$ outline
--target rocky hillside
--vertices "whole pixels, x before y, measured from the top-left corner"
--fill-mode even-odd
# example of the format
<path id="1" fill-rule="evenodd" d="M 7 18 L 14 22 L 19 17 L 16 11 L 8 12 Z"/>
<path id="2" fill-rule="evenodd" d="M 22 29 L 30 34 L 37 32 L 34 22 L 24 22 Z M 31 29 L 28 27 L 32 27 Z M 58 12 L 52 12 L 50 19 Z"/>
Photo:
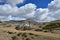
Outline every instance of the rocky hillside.
<path id="1" fill-rule="evenodd" d="M 40 31 L 44 30 L 48 30 L 51 31 L 49 30 L 53 31 L 52 30 L 57 28 L 57 29 L 60 28 L 60 20 L 58 20 L 50 22 L 38 22 L 40 23 L 33 21 L 35 20 L 28 19 L 26 20 L 17 21 L 15 20 L 5 21 L 1 22 L 0 20 L 0 26 L 7 27 L 13 27 L 11 26 L 15 27 L 15 29 L 19 30 L 23 29 L 21 30 L 42 30 Z M 60 29 L 59 29 L 59 30 L 60 30 Z"/>
<path id="2" fill-rule="evenodd" d="M 60 40 L 60 20 L 58 20 L 50 22 L 38 22 L 40 23 L 33 21 L 35 20 L 26 19 L 28 20 L 15 21 L 17 20 L 4 21 L 0 21 L 0 40 Z"/>

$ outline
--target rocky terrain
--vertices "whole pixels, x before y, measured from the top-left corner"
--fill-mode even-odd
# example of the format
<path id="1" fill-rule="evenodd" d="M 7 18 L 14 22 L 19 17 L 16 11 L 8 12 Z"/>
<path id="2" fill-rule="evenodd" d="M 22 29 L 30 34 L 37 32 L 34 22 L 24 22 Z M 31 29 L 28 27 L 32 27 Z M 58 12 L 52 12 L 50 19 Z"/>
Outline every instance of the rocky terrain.
<path id="1" fill-rule="evenodd" d="M 27 20 L 17 21 L 13 20 L 7 21 L 0 21 L 0 40 L 60 40 L 60 20 L 49 22 L 39 22 L 39 23 L 29 19 Z"/>

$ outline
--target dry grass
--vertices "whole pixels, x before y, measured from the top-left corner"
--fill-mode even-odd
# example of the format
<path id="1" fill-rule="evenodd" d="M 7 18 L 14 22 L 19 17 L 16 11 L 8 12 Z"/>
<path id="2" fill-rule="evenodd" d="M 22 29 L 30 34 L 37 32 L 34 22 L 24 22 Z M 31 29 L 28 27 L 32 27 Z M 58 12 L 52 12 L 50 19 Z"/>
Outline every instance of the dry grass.
<path id="1" fill-rule="evenodd" d="M 7 31 L 14 32 L 20 33 L 18 32 L 25 33 L 32 33 L 38 35 L 48 36 L 51 37 L 60 38 L 60 34 L 49 33 L 47 32 L 43 32 L 31 31 L 25 30 L 27 31 L 16 30 L 12 28 L 0 28 L 0 30 L 6 31 L 9 32 Z"/>

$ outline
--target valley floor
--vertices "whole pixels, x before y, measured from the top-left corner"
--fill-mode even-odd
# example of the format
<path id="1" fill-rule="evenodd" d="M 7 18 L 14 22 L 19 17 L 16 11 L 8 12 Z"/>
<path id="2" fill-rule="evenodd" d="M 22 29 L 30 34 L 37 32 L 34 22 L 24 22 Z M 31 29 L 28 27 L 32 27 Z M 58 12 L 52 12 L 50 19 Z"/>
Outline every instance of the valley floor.
<path id="1" fill-rule="evenodd" d="M 50 32 L 41 32 L 41 31 L 29 31 L 29 30 L 23 31 L 23 30 L 17 30 L 13 28 L 10 28 L 9 27 L 7 28 L 6 26 L 4 29 L 3 27 L 0 28 L 0 40 L 25 40 L 25 39 L 23 39 L 23 37 L 21 36 L 18 37 L 18 39 L 11 39 L 12 36 L 16 36 L 18 33 L 26 33 L 27 34 L 31 33 L 31 35 L 33 35 L 33 34 L 36 35 L 35 39 L 33 39 L 33 40 L 60 40 L 60 34 L 56 34 L 56 33 L 50 33 Z M 8 37 L 8 34 L 10 37 Z M 4 39 L 4 38 L 7 38 L 7 39 Z M 26 39 L 26 40 L 29 40 L 29 39 Z M 28 37 L 29 35 L 27 35 Z M 30 40 L 32 40 L 31 38 Z M 42 37 L 42 36 L 44 36 Z M 20 39 L 19 38 L 20 37 Z M 9 32 L 10 32 L 10 33 Z M 24 35 L 23 35 L 24 36 Z M 32 36 L 31 36 L 32 37 Z M 37 37 L 38 36 L 38 37 Z M 4 38 L 3 37 L 4 37 Z M 42 38 L 42 39 L 41 38 Z"/>

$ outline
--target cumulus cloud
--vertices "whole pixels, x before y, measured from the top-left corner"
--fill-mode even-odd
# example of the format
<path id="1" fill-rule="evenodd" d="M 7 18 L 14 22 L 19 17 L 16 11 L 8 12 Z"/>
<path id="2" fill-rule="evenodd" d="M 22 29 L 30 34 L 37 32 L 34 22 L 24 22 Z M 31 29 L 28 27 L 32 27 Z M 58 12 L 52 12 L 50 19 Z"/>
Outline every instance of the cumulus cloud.
<path id="1" fill-rule="evenodd" d="M 5 15 L 3 14 L 8 15 L 11 11 L 12 7 L 10 5 L 6 4 L 4 5 L 0 5 L 0 15 Z"/>
<path id="2" fill-rule="evenodd" d="M 22 3 L 25 1 L 23 0 L 6 0 L 6 2 L 14 6 L 17 4 Z"/>
<path id="3" fill-rule="evenodd" d="M 8 21 L 9 20 L 7 16 L 0 16 L 0 21 Z"/>
<path id="4" fill-rule="evenodd" d="M 49 5 L 48 3 L 48 6 L 51 11 L 55 11 L 59 9 L 60 11 L 60 0 L 56 0 L 52 1 Z"/>
<path id="5" fill-rule="evenodd" d="M 0 6 L 0 20 L 4 20 L 2 21 L 7 20 L 24 20 L 30 18 L 31 18 L 38 22 L 50 22 L 51 21 L 60 19 L 60 1 L 59 0 L 55 0 L 48 4 L 48 8 L 37 8 L 39 9 L 35 8 L 38 7 L 34 4 L 30 3 L 26 4 L 23 6 L 22 5 L 19 9 L 17 6 L 14 6 L 19 3 L 23 3 L 24 0 L 16 0 L 18 1 L 14 0 L 3 0 L 5 3 L 5 1 L 9 4 L 1 5 Z M 0 1 L 1 3 L 1 0 Z"/>
<path id="6" fill-rule="evenodd" d="M 48 11 L 49 11 L 47 8 L 43 9 L 44 8 L 40 8 L 35 11 L 35 15 L 34 15 L 36 20 L 41 21 L 45 19 L 48 15 Z"/>
<path id="7" fill-rule="evenodd" d="M 36 14 L 35 12 L 36 17 L 35 17 L 37 21 L 47 22 L 48 20 L 48 22 L 56 20 L 59 20 L 60 18 L 60 0 L 56 0 L 52 1 L 52 2 L 48 4 L 48 8 L 41 9 L 41 8 L 37 10 Z M 42 11 L 41 12 L 41 10 L 42 10 Z"/>
<path id="8" fill-rule="evenodd" d="M 0 2 L 4 2 L 9 4 L 13 6 L 17 5 L 15 4 L 23 3 L 25 1 L 23 0 L 0 0 Z"/>
<path id="9" fill-rule="evenodd" d="M 57 19 L 57 20 L 60 19 L 60 0 L 56 0 L 52 1 L 48 6 L 49 11 L 50 9 L 50 16 Z"/>
<path id="10" fill-rule="evenodd" d="M 28 4 L 27 4 L 19 8 L 16 6 L 12 7 L 12 6 L 8 4 L 2 5 L 0 5 L 0 16 L 6 16 L 6 18 L 4 17 L 6 21 L 7 16 L 10 21 L 11 19 L 14 20 L 15 19 L 16 21 L 16 19 L 20 20 L 29 18 L 33 17 L 34 13 L 35 13 L 36 5 L 31 3 L 30 3 Z M 11 15 L 11 16 L 10 17 L 10 15 Z M 13 16 L 13 17 L 12 18 L 12 16 Z"/>

